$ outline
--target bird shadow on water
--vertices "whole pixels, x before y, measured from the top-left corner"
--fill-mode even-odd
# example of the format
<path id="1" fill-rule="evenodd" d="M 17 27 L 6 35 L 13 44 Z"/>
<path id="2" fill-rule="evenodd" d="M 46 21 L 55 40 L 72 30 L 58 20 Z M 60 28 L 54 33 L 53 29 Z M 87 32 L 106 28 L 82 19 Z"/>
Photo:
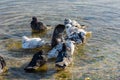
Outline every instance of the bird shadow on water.
<path id="1" fill-rule="evenodd" d="M 47 45 L 46 47 L 46 45 L 39 48 L 31 49 L 22 49 L 21 47 L 21 43 L 20 41 L 10 40 L 9 42 L 11 43 L 7 43 L 6 48 L 8 51 L 8 55 L 9 53 L 12 58 L 8 59 L 9 61 L 7 62 L 9 66 L 10 66 L 7 74 L 3 76 L 6 78 L 4 79 L 19 80 L 33 80 L 48 79 L 57 79 L 61 78 L 62 79 L 71 79 L 71 71 L 70 73 L 69 69 L 61 71 L 56 71 L 55 66 L 55 61 L 54 59 L 52 60 L 48 60 L 46 64 L 47 65 L 45 65 L 41 68 L 40 69 L 33 73 L 28 73 L 24 71 L 24 69 L 27 65 L 34 54 L 35 53 L 41 50 L 44 50 L 46 54 L 44 55 L 46 55 L 48 51 L 49 51 L 51 47 Z M 15 61 L 16 60 L 18 61 Z M 24 61 L 25 60 L 27 61 Z"/>
<path id="2" fill-rule="evenodd" d="M 12 67 L 10 68 L 7 76 L 6 75 L 7 80 L 8 78 L 12 80 L 38 80 L 44 78 L 42 79 L 49 77 L 47 76 L 51 76 L 56 72 L 49 69 L 48 71 L 47 69 L 43 71 L 39 71 L 31 73 L 28 73 L 24 71 L 24 68 L 26 64 L 25 64 L 20 67 Z M 52 72 L 51 73 L 51 71 L 52 71 Z"/>
<path id="3" fill-rule="evenodd" d="M 64 79 L 62 80 L 67 79 L 72 79 L 72 73 L 70 72 L 70 68 L 60 71 L 56 71 L 55 67 L 56 66 L 52 64 L 56 63 L 52 60 L 51 62 L 51 60 L 49 61 L 44 65 L 38 69 L 36 71 L 32 72 L 29 73 L 24 71 L 24 69 L 28 63 L 28 62 L 24 64 L 19 67 L 10 67 L 8 71 L 7 75 L 3 75 L 5 76 L 5 80 L 7 79 L 14 80 L 39 80 L 44 79 L 42 80 L 47 79 L 51 79 L 49 80 L 58 79 Z"/>
<path id="4" fill-rule="evenodd" d="M 34 54 L 35 53 L 41 50 L 47 51 L 45 52 L 46 54 L 44 55 L 47 55 L 47 53 L 50 49 L 52 47 L 48 46 L 43 46 L 39 48 L 33 49 L 22 49 L 20 45 L 22 43 L 19 43 L 19 41 L 17 46 L 15 42 L 14 41 L 15 45 L 13 45 L 13 48 L 11 44 L 9 50 L 8 48 L 9 53 L 7 54 L 10 54 L 13 58 L 9 60 L 12 60 L 8 62 L 11 62 L 7 65 L 10 65 L 7 75 L 5 75 L 5 79 L 18 80 L 33 80 L 48 79 L 52 79 L 50 78 L 55 79 L 53 78 L 58 79 L 60 78 L 65 79 L 70 78 L 70 76 L 71 72 L 69 70 L 65 71 L 67 70 L 61 71 L 56 71 L 55 66 L 55 60 L 53 59 L 48 60 L 47 62 L 42 68 L 40 67 L 36 72 L 32 73 L 28 73 L 24 71 L 24 69 L 28 64 L 30 61 L 30 60 Z M 20 47 L 16 49 L 15 49 L 16 47 Z M 16 58 L 15 60 L 13 59 Z M 18 61 L 15 61 L 16 60 Z M 22 61 L 19 61 L 20 60 Z M 24 61 L 25 60 L 27 61 Z"/>

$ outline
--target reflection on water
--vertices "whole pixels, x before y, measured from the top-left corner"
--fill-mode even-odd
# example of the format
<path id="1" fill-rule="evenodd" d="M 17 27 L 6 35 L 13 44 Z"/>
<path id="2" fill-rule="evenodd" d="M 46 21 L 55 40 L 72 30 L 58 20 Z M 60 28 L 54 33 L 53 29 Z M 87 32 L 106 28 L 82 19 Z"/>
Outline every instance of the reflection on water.
<path id="1" fill-rule="evenodd" d="M 57 72 L 54 76 L 56 80 L 60 80 L 58 79 L 62 80 L 66 80 L 73 79 L 72 73 L 70 68 L 67 69 L 62 71 Z"/>
<path id="2" fill-rule="evenodd" d="M 9 69 L 8 73 L 5 75 L 0 76 L 0 79 L 3 80 L 9 79 L 10 80 L 32 80 L 49 79 L 53 80 L 54 79 L 64 79 L 62 80 L 69 79 L 76 79 L 83 80 L 88 77 L 93 80 L 119 80 L 120 76 L 120 59 L 119 61 L 120 55 L 120 40 L 119 42 L 120 36 L 120 26 L 120 22 L 119 24 L 120 18 L 120 1 L 118 0 L 92 0 L 94 1 L 88 0 L 62 0 L 58 1 L 54 0 L 21 0 L 1 0 L 0 3 L 0 55 L 4 57 L 7 63 L 7 65 Z M 21 44 L 22 36 L 35 37 L 39 37 L 45 40 L 50 43 L 54 27 L 58 24 L 62 24 L 65 18 L 69 18 L 77 20 L 80 24 L 88 26 L 85 30 L 92 31 L 92 37 L 88 34 L 87 36 L 92 38 L 88 38 L 87 43 L 83 45 L 76 45 L 74 58 L 73 64 L 68 67 L 69 68 L 64 71 L 58 72 L 55 70 L 55 60 L 51 60 L 47 62 L 47 66 L 45 67 L 47 71 L 34 73 L 25 73 L 23 69 L 29 62 L 34 54 L 35 53 L 42 49 L 46 51 L 46 55 L 49 50 L 50 50 L 50 46 L 48 45 L 42 46 L 41 48 L 31 49 L 23 49 L 21 48 Z M 30 24 L 32 16 L 37 16 L 39 21 L 43 22 L 47 25 L 51 25 L 53 27 L 47 27 L 49 28 L 47 31 L 38 33 L 32 33 L 31 31 Z"/>

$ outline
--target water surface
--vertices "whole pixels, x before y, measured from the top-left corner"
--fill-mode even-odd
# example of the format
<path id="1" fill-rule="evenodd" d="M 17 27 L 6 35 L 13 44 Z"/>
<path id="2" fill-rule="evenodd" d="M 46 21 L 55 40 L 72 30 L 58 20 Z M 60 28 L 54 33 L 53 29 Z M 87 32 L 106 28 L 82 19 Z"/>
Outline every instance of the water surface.
<path id="1" fill-rule="evenodd" d="M 8 73 L 5 74 L 1 76 L 1 80 L 31 80 L 52 79 L 50 80 L 57 79 L 70 79 L 74 80 L 76 79 L 80 80 L 84 80 L 84 78 L 89 77 L 93 80 L 119 80 L 120 78 L 120 21 L 120 1 L 118 0 L 64 0 L 59 0 L 61 1 L 53 0 L 1 0 L 0 3 L 0 55 L 4 57 L 7 63 L 7 65 L 9 69 Z M 39 21 L 41 21 L 48 25 L 50 25 L 53 27 L 58 24 L 62 24 L 64 19 L 67 18 L 75 19 L 76 20 L 81 24 L 88 26 L 87 30 L 93 32 L 92 37 L 93 38 L 89 38 L 87 43 L 83 46 L 81 45 L 77 45 L 76 51 L 74 57 L 74 61 L 65 71 L 57 72 L 56 71 L 54 65 L 54 60 L 47 63 L 47 69 L 45 72 L 31 73 L 25 73 L 23 69 L 28 63 L 32 57 L 35 52 L 38 52 L 35 50 L 25 50 L 21 49 L 21 38 L 24 34 L 25 35 L 29 37 L 40 37 L 46 40 L 50 41 L 51 39 L 53 29 L 49 30 L 45 33 L 39 34 L 32 34 L 31 31 L 30 25 L 31 17 L 33 16 L 37 16 Z"/>

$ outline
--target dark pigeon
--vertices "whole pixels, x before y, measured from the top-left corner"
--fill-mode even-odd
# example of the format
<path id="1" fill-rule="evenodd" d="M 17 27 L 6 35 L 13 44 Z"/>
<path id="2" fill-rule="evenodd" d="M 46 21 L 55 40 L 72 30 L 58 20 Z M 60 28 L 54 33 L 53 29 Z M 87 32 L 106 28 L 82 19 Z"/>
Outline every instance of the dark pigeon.
<path id="1" fill-rule="evenodd" d="M 62 24 L 60 24 L 56 26 L 53 33 L 51 44 L 52 48 L 56 46 L 58 43 L 63 41 L 63 33 L 65 29 L 65 26 Z"/>
<path id="2" fill-rule="evenodd" d="M 38 22 L 36 17 L 32 17 L 31 26 L 32 30 L 36 32 L 39 32 L 47 29 L 47 28 L 42 22 Z"/>
<path id="3" fill-rule="evenodd" d="M 0 57 L 0 73 L 4 72 L 4 68 L 6 67 L 6 63 L 3 57 L 1 55 Z"/>
<path id="4" fill-rule="evenodd" d="M 58 70 L 65 69 L 72 61 L 72 54 L 71 56 L 67 50 L 67 47 L 65 43 L 63 43 L 63 45 L 62 49 L 59 53 L 56 60 L 55 65 L 57 69 Z"/>
<path id="5" fill-rule="evenodd" d="M 34 55 L 32 59 L 28 65 L 27 68 L 26 66 L 24 70 L 27 72 L 34 72 L 35 71 L 35 67 L 40 67 L 44 65 L 47 61 L 47 60 L 43 54 L 45 53 L 41 50 L 42 51 L 40 51 L 35 54 Z"/>

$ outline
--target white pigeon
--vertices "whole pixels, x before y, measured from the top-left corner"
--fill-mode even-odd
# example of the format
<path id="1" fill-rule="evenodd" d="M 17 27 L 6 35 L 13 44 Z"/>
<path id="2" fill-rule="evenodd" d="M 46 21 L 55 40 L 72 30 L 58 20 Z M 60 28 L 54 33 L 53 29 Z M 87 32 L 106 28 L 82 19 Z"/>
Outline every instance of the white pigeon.
<path id="1" fill-rule="evenodd" d="M 73 20 L 72 21 L 72 25 L 79 28 L 83 28 L 81 26 L 77 21 Z"/>
<path id="2" fill-rule="evenodd" d="M 36 48 L 41 46 L 45 44 L 45 41 L 40 38 L 28 38 L 27 36 L 23 36 L 22 39 L 22 48 L 27 49 L 32 48 Z"/>
<path id="3" fill-rule="evenodd" d="M 55 58 L 57 58 L 59 52 L 62 50 L 63 42 L 60 43 L 53 48 L 53 49 L 48 52 L 48 59 Z M 69 54 L 69 55 L 73 55 L 75 46 L 74 44 L 75 42 L 70 40 L 66 40 L 64 43 L 66 44 L 67 50 Z"/>
<path id="4" fill-rule="evenodd" d="M 73 20 L 71 25 L 71 23 L 67 23 L 66 21 L 65 28 L 67 36 L 68 39 L 72 39 L 73 40 L 77 43 L 82 43 L 82 41 L 80 37 L 81 36 L 83 38 L 85 38 L 87 32 L 83 29 L 78 27 L 80 27 L 80 25 L 77 21 Z M 68 18 L 68 20 L 69 20 L 69 19 Z M 65 22 L 64 21 L 64 23 L 65 23 Z M 77 27 L 76 28 L 76 26 L 77 26 Z"/>
<path id="5" fill-rule="evenodd" d="M 56 58 L 58 54 L 59 53 L 57 52 L 62 50 L 62 42 L 58 44 L 53 48 L 51 48 L 53 49 L 48 52 L 48 59 L 55 58 Z"/>
<path id="6" fill-rule="evenodd" d="M 70 40 L 66 40 L 65 43 L 67 47 L 67 52 L 68 50 L 69 55 L 73 55 L 75 47 L 74 43 L 76 42 Z"/>

